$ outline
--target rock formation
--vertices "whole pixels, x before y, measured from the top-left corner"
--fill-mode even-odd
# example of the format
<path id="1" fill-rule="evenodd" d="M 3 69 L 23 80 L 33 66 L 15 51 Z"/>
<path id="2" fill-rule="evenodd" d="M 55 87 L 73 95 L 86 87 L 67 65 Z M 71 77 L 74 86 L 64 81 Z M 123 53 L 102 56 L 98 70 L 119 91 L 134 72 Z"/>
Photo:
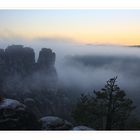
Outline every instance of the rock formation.
<path id="1" fill-rule="evenodd" d="M 36 130 L 40 129 L 40 123 L 39 125 L 38 121 L 34 115 L 29 111 L 28 110 L 25 105 L 16 100 L 10 99 L 4 99 L 0 101 L 0 130 Z"/>
<path id="2" fill-rule="evenodd" d="M 51 49 L 43 48 L 42 49 L 39 54 L 39 57 L 37 62 L 40 68 L 41 66 L 41 68 L 44 67 L 49 67 L 54 66 L 55 62 L 55 55 L 54 51 L 53 53 Z"/>
<path id="3" fill-rule="evenodd" d="M 35 63 L 35 57 L 34 50 L 30 48 L 25 47 L 25 48 L 21 45 L 11 45 L 13 46 L 8 46 L 5 50 L 4 55 L 5 57 L 4 58 L 5 64 L 6 74 L 11 75 L 11 73 L 14 74 L 19 74 L 23 75 L 23 76 L 27 74 L 33 70 L 33 67 Z"/>
<path id="4" fill-rule="evenodd" d="M 94 130 L 94 129 L 86 126 L 80 125 L 81 126 L 76 126 L 71 130 L 80 131 L 87 131 Z"/>
<path id="5" fill-rule="evenodd" d="M 57 81 L 57 76 L 56 71 L 54 66 L 55 62 L 55 53 L 50 49 L 44 48 L 40 51 L 39 56 L 37 62 L 35 62 L 35 54 L 33 49 L 28 47 L 25 47 L 21 45 L 10 45 L 12 46 L 8 46 L 4 51 L 4 49 L 0 49 L 0 85 L 1 93 L 5 93 L 6 94 L 11 93 L 18 94 L 19 92 L 25 94 L 30 92 L 34 90 L 41 90 L 44 88 L 49 90 L 50 89 L 55 89 L 56 91 Z"/>
<path id="6" fill-rule="evenodd" d="M 41 125 L 43 130 L 71 130 L 72 128 L 72 124 L 69 122 L 58 117 L 54 116 L 47 116 L 42 118 L 38 121 L 42 124 Z"/>
<path id="7" fill-rule="evenodd" d="M 29 98 L 24 101 L 25 104 L 22 103 L 17 100 L 4 98 L 0 98 L 0 130 L 50 130 L 89 130 L 95 130 L 86 126 L 77 126 L 73 127 L 73 124 L 63 119 L 56 116 L 46 116 L 41 118 L 37 118 L 35 113 L 32 112 L 32 105 L 36 104 L 34 100 Z M 37 111 L 36 113 L 38 113 Z"/>

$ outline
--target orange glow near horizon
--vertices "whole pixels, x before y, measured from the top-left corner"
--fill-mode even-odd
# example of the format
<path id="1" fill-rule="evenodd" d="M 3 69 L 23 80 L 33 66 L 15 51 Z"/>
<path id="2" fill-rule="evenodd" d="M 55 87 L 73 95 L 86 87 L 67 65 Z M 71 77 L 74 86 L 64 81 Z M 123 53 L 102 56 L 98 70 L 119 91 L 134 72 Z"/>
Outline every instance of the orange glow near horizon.
<path id="1" fill-rule="evenodd" d="M 0 37 L 13 38 L 20 37 L 25 39 L 44 38 L 64 38 L 73 40 L 77 41 L 81 43 L 111 44 L 134 45 L 140 44 L 140 10 L 29 10 L 31 11 L 25 10 L 9 10 L 2 11 L 1 9 L 0 14 L 0 18 L 3 19 L 0 23 Z"/>

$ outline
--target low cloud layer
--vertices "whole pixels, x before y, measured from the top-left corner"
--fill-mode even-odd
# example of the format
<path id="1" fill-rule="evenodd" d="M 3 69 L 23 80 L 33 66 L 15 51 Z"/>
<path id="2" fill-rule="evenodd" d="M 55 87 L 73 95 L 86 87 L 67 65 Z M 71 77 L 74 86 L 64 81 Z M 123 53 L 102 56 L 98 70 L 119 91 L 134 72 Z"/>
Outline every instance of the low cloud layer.
<path id="1" fill-rule="evenodd" d="M 123 89 L 135 100 L 140 100 L 139 94 L 140 92 L 140 87 L 139 89 L 140 81 L 140 48 L 116 45 L 110 45 L 104 44 L 106 45 L 90 44 L 81 44 L 74 41 L 68 39 L 46 38 L 38 38 L 31 40 L 26 40 L 21 38 L 16 40 L 17 39 L 9 39 L 5 38 L 0 40 L 0 47 L 4 48 L 12 44 L 21 44 L 27 46 L 32 47 L 38 55 L 40 48 L 44 47 L 53 49 L 54 52 L 56 52 L 56 64 L 55 64 L 57 71 L 59 80 L 59 84 L 67 88 L 71 88 L 76 87 L 84 91 L 88 91 L 93 89 L 98 90 L 103 87 L 105 83 L 108 79 L 118 75 L 118 82 L 119 86 Z"/>

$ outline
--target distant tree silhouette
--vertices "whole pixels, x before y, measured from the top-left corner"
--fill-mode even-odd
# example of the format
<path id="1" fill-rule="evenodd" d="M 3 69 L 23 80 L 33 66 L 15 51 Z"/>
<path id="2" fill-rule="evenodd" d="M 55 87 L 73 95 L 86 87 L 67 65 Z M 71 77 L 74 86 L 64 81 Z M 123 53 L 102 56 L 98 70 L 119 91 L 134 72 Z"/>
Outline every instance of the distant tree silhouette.
<path id="1" fill-rule="evenodd" d="M 114 130 L 118 130 L 125 129 L 125 125 L 128 118 L 131 112 L 135 107 L 131 99 L 127 98 L 125 92 L 119 88 L 116 82 L 117 77 L 114 77 L 107 81 L 104 88 L 103 88 L 99 91 L 94 91 L 94 94 L 90 94 L 86 95 L 82 94 L 79 101 L 76 106 L 75 110 L 73 111 L 72 115 L 77 123 L 87 125 L 91 127 L 95 127 L 97 129 Z"/>

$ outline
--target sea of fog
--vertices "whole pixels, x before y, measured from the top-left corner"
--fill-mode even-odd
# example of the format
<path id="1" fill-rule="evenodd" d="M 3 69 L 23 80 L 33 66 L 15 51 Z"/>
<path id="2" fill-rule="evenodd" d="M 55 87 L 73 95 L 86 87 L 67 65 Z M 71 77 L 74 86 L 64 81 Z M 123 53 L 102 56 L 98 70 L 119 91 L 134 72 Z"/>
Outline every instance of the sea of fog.
<path id="1" fill-rule="evenodd" d="M 121 89 L 125 90 L 128 95 L 135 101 L 136 105 L 139 105 L 140 95 L 139 97 L 140 91 L 140 48 L 136 47 L 106 44 L 85 44 L 79 43 L 69 39 L 55 38 L 38 38 L 30 40 L 18 38 L 19 39 L 9 38 L 0 38 L 0 47 L 5 48 L 9 45 L 15 44 L 19 44 L 24 45 L 28 47 L 32 47 L 36 53 L 36 58 L 38 57 L 38 53 L 40 49 L 44 47 L 52 49 L 56 54 L 56 61 L 55 66 L 57 70 L 59 81 L 59 85 L 63 86 L 67 88 L 71 88 L 75 87 L 84 91 L 96 90 L 100 90 L 104 85 L 107 80 L 115 76 L 118 76 L 117 83 Z"/>

